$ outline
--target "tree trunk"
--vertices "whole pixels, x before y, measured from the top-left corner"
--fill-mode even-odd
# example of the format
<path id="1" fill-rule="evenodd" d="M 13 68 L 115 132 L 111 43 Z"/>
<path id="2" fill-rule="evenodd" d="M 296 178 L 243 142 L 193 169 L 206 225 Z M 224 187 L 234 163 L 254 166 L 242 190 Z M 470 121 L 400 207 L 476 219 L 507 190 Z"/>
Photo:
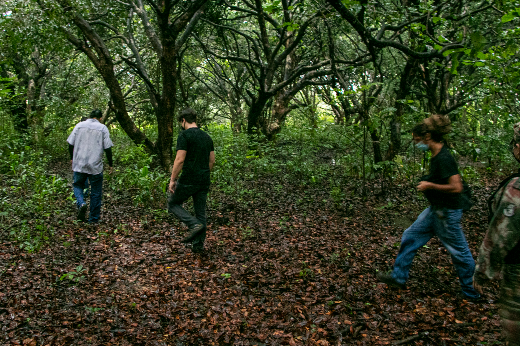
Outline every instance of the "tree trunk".
<path id="1" fill-rule="evenodd" d="M 257 98 L 253 99 L 251 106 L 249 110 L 248 115 L 247 133 L 250 135 L 257 133 L 258 130 L 262 128 L 262 124 L 261 123 L 265 107 L 270 97 L 271 96 L 264 93 L 260 93 Z"/>
<path id="2" fill-rule="evenodd" d="M 376 128 L 372 129 L 369 128 L 370 135 L 371 137 L 374 155 L 374 163 L 378 163 L 382 161 L 383 161 L 381 150 L 379 133 L 378 135 Z"/>
<path id="3" fill-rule="evenodd" d="M 170 169 L 173 152 L 172 148 L 173 142 L 173 128 L 176 106 L 177 78 L 177 58 L 174 46 L 175 42 L 165 39 L 163 42 L 163 54 L 160 60 L 162 73 L 163 86 L 162 95 L 157 116 L 158 130 L 158 138 L 156 144 L 156 152 L 158 156 L 162 167 L 167 170 Z"/>
<path id="4" fill-rule="evenodd" d="M 409 94 L 414 73 L 414 69 L 416 62 L 413 58 L 409 58 L 401 75 L 399 89 L 396 94 L 395 106 L 396 110 L 390 122 L 390 145 L 386 154 L 385 161 L 392 161 L 401 150 L 401 125 L 402 117 L 404 114 L 406 105 L 403 103 L 407 95 Z"/>
<path id="5" fill-rule="evenodd" d="M 281 127 L 287 115 L 290 111 L 289 104 L 292 99 L 292 97 L 285 94 L 282 89 L 277 95 L 274 101 L 274 104 L 271 111 L 271 115 L 270 119 L 264 119 L 263 123 L 262 130 L 269 140 L 271 140 L 281 131 Z"/>

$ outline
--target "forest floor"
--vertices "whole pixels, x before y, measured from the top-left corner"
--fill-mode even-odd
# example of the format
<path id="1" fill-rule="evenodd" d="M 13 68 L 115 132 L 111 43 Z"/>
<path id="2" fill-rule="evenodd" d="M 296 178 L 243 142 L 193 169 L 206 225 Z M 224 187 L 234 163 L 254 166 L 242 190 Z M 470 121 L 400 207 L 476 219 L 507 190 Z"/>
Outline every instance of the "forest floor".
<path id="1" fill-rule="evenodd" d="M 95 228 L 76 222 L 73 205 L 67 219 L 48 218 L 56 231 L 51 241 L 38 252 L 29 253 L 4 237 L 0 243 L 0 345 L 47 345 L 399 345 L 484 345 L 501 344 L 496 285 L 487 287 L 484 301 L 477 304 L 458 297 L 460 287 L 449 256 L 438 240 L 434 239 L 416 255 L 406 290 L 397 290 L 377 282 L 375 275 L 378 270 L 389 270 L 397 253 L 401 234 L 414 220 L 427 203 L 417 195 L 412 185 L 395 186 L 383 196 L 375 196 L 370 190 L 366 200 L 356 197 L 337 205 L 330 202 L 329 192 L 319 186 L 305 187 L 293 182 L 274 185 L 268 180 L 251 182 L 262 192 L 261 196 L 240 205 L 213 187 L 209 203 L 209 228 L 205 255 L 195 255 L 180 241 L 186 228 L 165 213 L 163 200 L 152 208 L 135 208 L 130 198 L 117 198 L 114 193 L 105 194 L 102 225 Z M 478 203 L 464 218 L 462 223 L 475 259 L 486 228 L 487 216 L 485 200 L 497 183 L 497 178 L 482 183 L 483 187 L 473 187 Z M 347 189 L 358 195 L 360 182 L 351 180 Z"/>

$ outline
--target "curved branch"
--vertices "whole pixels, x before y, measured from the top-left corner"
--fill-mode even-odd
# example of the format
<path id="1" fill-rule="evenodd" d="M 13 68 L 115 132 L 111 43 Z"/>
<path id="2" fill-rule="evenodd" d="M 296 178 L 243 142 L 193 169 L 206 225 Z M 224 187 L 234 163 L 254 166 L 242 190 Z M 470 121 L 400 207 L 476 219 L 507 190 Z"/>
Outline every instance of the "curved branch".
<path id="1" fill-rule="evenodd" d="M 163 53 L 163 49 L 162 45 L 149 21 L 146 11 L 142 2 L 142 0 L 136 0 L 137 2 L 132 1 L 132 5 L 135 11 L 140 18 L 144 28 L 145 33 L 151 43 L 153 48 L 157 55 L 159 59 L 161 58 Z"/>

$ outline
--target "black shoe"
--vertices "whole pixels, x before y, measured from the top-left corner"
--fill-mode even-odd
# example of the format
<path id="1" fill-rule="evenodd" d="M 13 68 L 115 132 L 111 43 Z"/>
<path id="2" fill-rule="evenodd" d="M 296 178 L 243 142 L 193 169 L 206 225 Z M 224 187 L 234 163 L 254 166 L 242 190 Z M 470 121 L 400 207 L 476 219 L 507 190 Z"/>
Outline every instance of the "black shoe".
<path id="1" fill-rule="evenodd" d="M 188 234 L 181 242 L 184 243 L 190 243 L 203 231 L 204 227 L 204 225 L 200 224 L 196 224 L 194 227 L 189 229 L 189 233 Z"/>
<path id="2" fill-rule="evenodd" d="M 391 272 L 386 273 L 378 272 L 376 275 L 378 281 L 385 283 L 389 286 L 397 287 L 397 288 L 401 289 L 405 289 L 406 285 L 398 282 L 392 277 Z"/>
<path id="3" fill-rule="evenodd" d="M 87 206 L 84 202 L 79 208 L 77 218 L 79 221 L 84 222 L 86 221 L 86 216 Z"/>
<path id="4" fill-rule="evenodd" d="M 193 245 L 192 248 L 192 253 L 197 254 L 204 254 L 205 252 L 204 246 L 202 244 L 200 245 Z"/>

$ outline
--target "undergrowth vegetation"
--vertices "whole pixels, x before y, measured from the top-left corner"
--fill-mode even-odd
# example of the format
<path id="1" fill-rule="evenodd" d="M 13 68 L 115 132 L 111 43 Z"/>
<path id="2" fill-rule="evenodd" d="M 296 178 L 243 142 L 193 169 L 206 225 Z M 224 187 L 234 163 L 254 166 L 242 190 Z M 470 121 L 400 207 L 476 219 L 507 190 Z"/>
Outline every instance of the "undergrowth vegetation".
<path id="1" fill-rule="evenodd" d="M 212 187 L 209 200 L 209 207 L 216 207 L 212 204 L 211 193 L 225 194 L 230 203 L 246 208 L 250 201 L 265 197 L 265 184 L 281 195 L 287 189 L 297 187 L 307 190 L 320 190 L 324 193 L 323 203 L 338 208 L 353 208 L 352 200 L 365 198 L 369 195 L 384 195 L 388 190 L 404 184 L 414 184 L 427 170 L 426 161 L 428 157 L 416 151 L 410 141 L 404 151 L 392 161 L 373 162 L 369 145 L 363 142 L 363 132 L 357 127 L 345 127 L 323 122 L 316 127 L 306 126 L 286 126 L 274 142 L 261 137 L 252 138 L 242 133 L 234 133 L 225 125 L 213 124 L 204 129 L 212 136 L 215 144 L 216 164 L 212 176 Z M 0 188 L 0 216 L 3 230 L 23 248 L 30 252 L 36 251 L 53 236 L 54 226 L 66 222 L 74 222 L 75 204 L 71 186 L 72 173 L 69 168 L 64 135 L 47 138 L 43 145 L 36 147 L 30 145 L 27 139 L 13 136 L 3 139 L 0 145 L 0 173 L 3 179 Z M 155 167 L 153 158 L 146 153 L 143 147 L 132 144 L 120 129 L 113 127 L 115 168 L 113 175 L 105 174 L 105 199 L 115 203 L 130 201 L 133 206 L 143 208 L 153 208 L 158 214 L 163 213 L 170 173 Z M 479 184 L 479 177 L 488 171 L 508 173 L 515 167 L 506 150 L 496 151 L 492 156 L 482 157 L 477 143 L 451 140 L 452 150 L 459 162 L 462 175 L 469 184 Z M 351 181 L 358 181 L 357 188 L 352 188 Z M 297 205 L 305 201 L 297 200 Z"/>

